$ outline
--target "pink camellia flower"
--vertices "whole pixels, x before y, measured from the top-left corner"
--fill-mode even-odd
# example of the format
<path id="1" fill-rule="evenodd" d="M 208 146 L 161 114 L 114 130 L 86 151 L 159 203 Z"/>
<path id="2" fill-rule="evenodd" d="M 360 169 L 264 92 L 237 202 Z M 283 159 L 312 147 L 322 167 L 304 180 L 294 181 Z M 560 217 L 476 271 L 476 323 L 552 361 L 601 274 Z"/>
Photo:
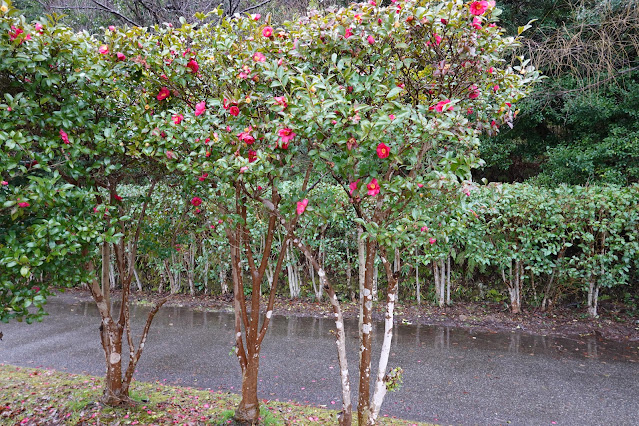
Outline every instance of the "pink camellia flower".
<path id="1" fill-rule="evenodd" d="M 491 67 L 486 71 L 490 74 L 492 74 L 494 72 L 494 68 L 492 67 Z"/>
<path id="2" fill-rule="evenodd" d="M 428 227 L 426 226 L 422 226 L 421 228 L 421 232 L 425 232 L 428 231 Z"/>
<path id="3" fill-rule="evenodd" d="M 197 62 L 193 59 L 192 59 L 187 63 L 186 67 L 193 73 L 197 73 L 198 69 L 199 71 L 199 66 Z"/>
<path id="4" fill-rule="evenodd" d="M 193 206 L 197 207 L 201 205 L 202 203 L 202 199 L 199 197 L 193 197 L 190 202 Z"/>
<path id="5" fill-rule="evenodd" d="M 43 31 L 43 26 L 40 22 L 36 23 L 34 27 L 37 32 L 42 33 Z"/>
<path id="6" fill-rule="evenodd" d="M 196 215 L 197 214 L 201 213 L 201 209 L 197 208 L 195 210 Z M 151 414 L 152 412 L 150 411 L 147 413 Z"/>
<path id="7" fill-rule="evenodd" d="M 240 168 L 239 172 L 242 174 L 248 171 L 248 167 L 246 166 L 244 166 Z"/>
<path id="8" fill-rule="evenodd" d="M 229 113 L 233 116 L 238 116 L 240 112 L 239 108 L 236 106 L 231 106 L 229 109 Z"/>
<path id="9" fill-rule="evenodd" d="M 248 129 L 248 130 L 237 135 L 240 141 L 242 141 L 248 144 L 249 145 L 253 144 L 255 142 L 255 138 L 250 134 L 251 128 Z"/>
<path id="10" fill-rule="evenodd" d="M 168 159 L 173 159 L 175 156 L 173 151 L 169 150 L 167 150 L 165 154 Z"/>
<path id="11" fill-rule="evenodd" d="M 265 55 L 260 52 L 255 52 L 253 56 L 253 60 L 257 62 L 265 62 L 266 60 L 266 59 Z"/>
<path id="12" fill-rule="evenodd" d="M 443 111 L 446 107 L 446 105 L 450 103 L 450 100 L 448 99 L 441 101 L 436 104 L 435 109 L 438 112 L 443 112 Z M 451 106 L 446 109 L 451 110 L 453 109 L 453 106 Z"/>
<path id="13" fill-rule="evenodd" d="M 208 177 L 208 173 L 203 173 L 198 179 L 199 181 L 203 181 Z"/>
<path id="14" fill-rule="evenodd" d="M 241 71 L 238 75 L 238 78 L 241 79 L 247 79 L 250 75 L 250 73 L 245 71 Z"/>
<path id="15" fill-rule="evenodd" d="M 268 38 L 272 36 L 274 31 L 272 27 L 268 26 L 262 30 L 262 36 Z"/>
<path id="16" fill-rule="evenodd" d="M 284 144 L 288 145 L 288 143 L 297 135 L 289 128 L 283 128 L 278 131 L 278 135 L 280 136 L 282 140 L 282 144 Z"/>
<path id="17" fill-rule="evenodd" d="M 10 40 L 13 41 L 17 39 L 20 35 L 20 34 L 24 33 L 24 30 L 20 28 L 16 27 L 12 25 L 11 28 L 13 31 L 14 32 L 9 32 Z"/>
<path id="18" fill-rule="evenodd" d="M 351 182 L 349 185 L 350 190 L 349 193 L 351 196 L 353 193 L 357 188 L 358 184 L 360 180 L 358 178 L 355 182 Z"/>
<path id="19" fill-rule="evenodd" d="M 98 50 L 100 54 L 101 54 L 105 55 L 109 53 L 109 49 L 107 45 L 101 45 Z"/>
<path id="20" fill-rule="evenodd" d="M 276 104 L 282 106 L 284 110 L 288 105 L 287 102 L 287 98 L 284 96 L 280 96 L 278 97 L 274 97 L 274 100 Z"/>
<path id="21" fill-rule="evenodd" d="M 493 91 L 496 92 L 498 91 L 500 87 L 498 86 L 500 85 L 497 85 L 493 86 Z"/>
<path id="22" fill-rule="evenodd" d="M 18 206 L 22 208 L 25 208 L 30 206 L 31 205 L 27 202 L 22 202 L 18 203 Z"/>
<path id="23" fill-rule="evenodd" d="M 436 45 L 439 45 L 441 43 L 442 39 L 442 37 L 435 33 L 434 36 Z"/>
<path id="24" fill-rule="evenodd" d="M 390 153 L 390 148 L 386 145 L 384 143 L 380 143 L 377 147 L 376 151 L 379 158 L 383 159 L 388 157 Z"/>
<path id="25" fill-rule="evenodd" d="M 261 18 L 261 14 L 252 14 L 251 17 L 252 20 L 257 21 Z"/>
<path id="26" fill-rule="evenodd" d="M 297 204 L 296 211 L 297 215 L 301 215 L 305 210 L 308 204 L 309 200 L 307 199 L 303 199 L 302 201 L 298 201 Z"/>
<path id="27" fill-rule="evenodd" d="M 478 17 L 474 17 L 471 26 L 474 28 L 478 30 L 482 29 L 481 23 L 481 19 Z"/>
<path id="28" fill-rule="evenodd" d="M 429 243 L 432 245 L 434 245 L 436 242 L 437 241 L 436 238 L 431 237 L 429 240 Z"/>
<path id="29" fill-rule="evenodd" d="M 249 150 L 248 153 L 248 157 L 249 163 L 255 162 L 257 159 L 257 152 L 253 150 Z"/>
<path id="30" fill-rule="evenodd" d="M 469 9 L 470 9 L 470 13 L 477 16 L 484 14 L 488 7 L 488 2 L 486 1 L 474 1 L 474 2 L 470 4 Z"/>
<path id="31" fill-rule="evenodd" d="M 163 100 L 170 96 L 170 90 L 166 87 L 162 87 L 156 97 L 159 101 Z"/>
<path id="32" fill-rule="evenodd" d="M 395 85 L 400 88 L 404 88 L 405 86 L 405 84 L 403 83 L 399 83 Z"/>
<path id="33" fill-rule="evenodd" d="M 1 185 L 3 186 L 7 186 L 8 184 L 8 182 L 3 180 L 3 181 L 0 182 Z"/>
<path id="34" fill-rule="evenodd" d="M 175 124 L 178 125 L 182 122 L 184 117 L 183 116 L 182 114 L 177 114 L 172 116 L 172 119 Z"/>
<path id="35" fill-rule="evenodd" d="M 230 105 L 230 100 L 226 98 L 223 98 L 223 108 L 227 110 L 229 109 Z"/>
<path id="36" fill-rule="evenodd" d="M 418 188 L 422 188 L 424 185 L 420 183 L 417 184 Z"/>
<path id="37" fill-rule="evenodd" d="M 369 184 L 367 184 L 367 188 L 368 190 L 367 194 L 370 196 L 374 196 L 378 194 L 380 192 L 380 188 L 378 184 L 377 178 L 373 178 Z"/>
<path id="38" fill-rule="evenodd" d="M 204 101 L 200 101 L 202 102 L 197 103 L 195 109 L 195 116 L 199 116 L 203 114 L 205 112 L 206 108 L 206 102 Z"/>
<path id="39" fill-rule="evenodd" d="M 468 96 L 471 99 L 475 99 L 479 97 L 480 96 L 480 92 L 477 86 L 476 85 L 472 85 L 469 89 L 470 92 Z"/>
<path id="40" fill-rule="evenodd" d="M 60 129 L 59 133 L 61 138 L 65 144 L 70 144 L 70 142 L 67 134 L 64 130 Z"/>
<path id="41" fill-rule="evenodd" d="M 371 35 L 370 34 L 367 38 L 367 42 L 371 45 L 375 43 L 375 40 L 373 36 Z"/>
<path id="42" fill-rule="evenodd" d="M 344 38 L 348 39 L 350 37 L 353 35 L 352 30 L 349 26 L 345 31 Z"/>
<path id="43" fill-rule="evenodd" d="M 375 6 L 378 4 L 373 0 L 370 0 L 369 3 L 370 5 Z"/>
<path id="44" fill-rule="evenodd" d="M 388 115 L 390 116 L 388 116 L 391 121 L 393 121 L 395 119 L 395 115 L 391 114 Z"/>
<path id="45" fill-rule="evenodd" d="M 116 27 L 112 25 L 107 28 L 111 31 L 116 31 Z"/>
<path id="46" fill-rule="evenodd" d="M 126 60 L 126 56 L 122 53 L 117 51 L 116 56 L 119 61 L 123 61 Z"/>

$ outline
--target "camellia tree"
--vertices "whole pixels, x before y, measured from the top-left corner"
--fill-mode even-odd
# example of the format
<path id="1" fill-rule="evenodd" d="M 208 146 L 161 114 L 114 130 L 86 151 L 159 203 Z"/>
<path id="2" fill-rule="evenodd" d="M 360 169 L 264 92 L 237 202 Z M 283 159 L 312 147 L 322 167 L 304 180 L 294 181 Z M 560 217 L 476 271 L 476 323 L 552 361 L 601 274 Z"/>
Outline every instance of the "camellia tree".
<path id="1" fill-rule="evenodd" d="M 387 373 L 398 277 L 386 255 L 420 231 L 418 193 L 469 178 L 471 168 L 478 164 L 478 134 L 512 122 L 514 104 L 538 76 L 525 62 L 510 66 L 499 59 L 517 41 L 504 35 L 492 21 L 493 6 L 486 2 L 432 2 L 424 0 L 396 3 L 384 9 L 372 2 L 312 15 L 276 29 L 258 16 L 221 20 L 216 24 L 155 27 L 153 35 L 138 28 L 106 31 L 104 44 L 88 48 L 82 62 L 68 67 L 75 81 L 94 81 L 87 91 L 104 110 L 91 125 L 91 136 L 109 148 L 129 159 L 133 168 L 157 161 L 192 187 L 191 205 L 213 207 L 231 247 L 237 356 L 242 370 L 242 398 L 235 417 L 242 423 L 256 423 L 260 412 L 257 391 L 260 347 L 270 321 L 277 283 L 290 240 L 313 263 L 334 307 L 343 397 L 342 424 L 351 424 L 351 406 L 343 322 L 337 296 L 311 246 L 298 235 L 300 221 L 316 212 L 320 219 L 329 217 L 336 200 L 312 196 L 317 185 L 326 179 L 343 189 L 358 225 L 366 229 L 361 237 L 364 244 L 358 418 L 360 424 L 375 424 L 386 391 L 397 384 L 396 372 Z M 374 263 L 379 253 L 388 281 L 385 332 L 373 397 L 370 393 L 372 336 L 372 290 Z M 272 269 L 273 279 L 264 317 L 260 315 L 260 289 L 272 256 L 274 234 L 280 230 L 285 234 Z M 129 283 L 136 251 L 128 251 L 128 260 L 124 259 L 126 228 L 119 226 L 110 233 L 123 266 L 121 273 Z M 111 341 L 105 348 L 108 363 L 115 360 L 118 353 L 117 333 L 125 326 L 127 315 L 123 313 L 116 324 L 106 315 Z M 255 219 L 268 217 L 261 253 L 255 253 L 251 242 Z M 90 146 L 61 128 L 60 139 L 80 154 Z M 123 163 L 106 154 L 95 168 L 116 174 Z M 107 185 L 110 206 L 117 201 L 116 181 Z M 245 297 L 243 261 L 248 265 L 249 298 Z M 45 128 L 51 141 L 59 124 Z M 129 240 L 134 248 L 139 234 L 135 230 Z M 89 126 L 83 117 L 78 127 Z M 100 74 L 89 78 L 81 72 Z M 288 198 L 281 196 L 284 185 Z"/>
<path id="2" fill-rule="evenodd" d="M 125 55 L 83 33 L 77 34 L 57 23 L 57 17 L 51 16 L 39 22 L 28 23 L 6 1 L 0 5 L 0 82 L 4 95 L 0 103 L 0 147 L 3 159 L 0 168 L 2 179 L 0 221 L 3 225 L 0 236 L 2 319 L 40 318 L 42 314 L 42 305 L 51 287 L 87 283 L 101 316 L 100 337 L 107 365 L 103 401 L 114 406 L 129 402 L 129 386 L 143 349 L 152 319 L 163 302 L 159 302 L 151 311 L 138 344 L 133 343 L 129 315 L 129 292 L 134 273 L 137 245 L 145 219 L 146 207 L 158 180 L 166 175 L 163 163 L 165 154 L 143 153 L 137 148 L 153 137 L 143 134 L 144 140 L 133 139 L 147 105 L 139 103 L 139 71 L 144 65 L 134 61 L 125 61 Z M 110 291 L 112 274 L 109 267 L 113 255 L 122 292 L 118 314 L 111 303 Z M 118 193 L 118 186 L 126 182 L 147 185 L 146 193 L 126 200 Z M 124 367 L 123 339 L 129 344 L 128 365 Z M 106 31 L 106 38 L 115 38 L 115 28 Z M 27 310 L 32 304 L 39 308 L 36 312 Z"/>
<path id="3" fill-rule="evenodd" d="M 334 209 L 335 199 L 313 199 L 313 190 L 319 181 L 330 180 L 344 189 L 358 224 L 365 227 L 365 266 L 362 295 L 361 348 L 358 414 L 359 424 L 374 424 L 386 391 L 397 379 L 385 370 L 389 355 L 398 275 L 391 269 L 387 253 L 420 231 L 417 193 L 470 178 L 470 169 L 478 164 L 478 137 L 482 131 L 495 132 L 502 123 L 511 124 L 515 113 L 513 105 L 539 76 L 527 63 L 508 65 L 499 60 L 517 41 L 503 35 L 490 16 L 494 9 L 488 2 L 401 2 L 384 9 L 371 2 L 308 17 L 275 29 L 257 16 L 220 21 L 218 25 L 161 30 L 145 48 L 145 72 L 156 87 L 151 92 L 163 105 L 164 115 L 153 114 L 147 127 L 164 135 L 161 147 L 178 168 L 206 179 L 193 184 L 193 197 L 201 197 L 220 211 L 232 252 L 236 321 L 236 349 L 242 372 L 242 400 L 236 412 L 236 420 L 248 423 L 258 420 L 257 378 L 260 348 L 271 316 L 273 299 L 289 239 L 313 262 L 332 302 L 336 318 L 338 352 L 343 389 L 343 425 L 351 422 L 351 406 L 343 323 L 337 297 L 310 246 L 297 236 L 300 218 L 317 213 L 322 217 L 331 217 L 325 210 Z M 379 252 L 388 278 L 386 327 L 374 395 L 370 396 L 373 268 Z M 261 322 L 259 292 L 271 255 L 273 234 L 279 226 L 286 235 L 276 259 L 270 297 Z M 263 210 L 269 218 L 263 249 L 257 260 L 251 246 L 251 219 L 265 215 L 248 213 Z M 249 267 L 250 301 L 244 296 L 243 258 Z M 280 188 L 286 183 L 289 197 L 283 199 Z M 196 82 L 184 77 L 195 73 Z M 291 181 L 300 185 L 291 191 Z M 416 214 L 407 215 L 409 206 Z"/>

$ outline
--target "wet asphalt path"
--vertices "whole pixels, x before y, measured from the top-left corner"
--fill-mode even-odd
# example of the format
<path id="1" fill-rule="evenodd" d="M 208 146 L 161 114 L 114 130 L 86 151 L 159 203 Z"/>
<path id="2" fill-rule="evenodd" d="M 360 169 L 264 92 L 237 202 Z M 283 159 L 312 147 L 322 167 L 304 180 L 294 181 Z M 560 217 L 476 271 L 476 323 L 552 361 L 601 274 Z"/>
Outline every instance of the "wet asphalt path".
<path id="1" fill-rule="evenodd" d="M 443 424 L 482 425 L 639 425 L 639 342 L 626 345 L 594 339 L 563 339 L 512 333 L 481 334 L 452 328 L 397 324 L 389 367 L 400 366 L 405 370 L 402 389 L 387 395 L 382 411 L 385 415 Z M 233 315 L 225 313 L 200 312 L 185 308 L 167 307 L 161 309 L 155 319 L 135 379 L 237 392 L 240 388 L 240 373 L 236 358 L 230 354 L 233 343 Z M 335 323 L 328 319 L 275 316 L 262 348 L 259 393 L 262 398 L 298 401 L 335 408 L 340 407 L 340 390 L 334 338 L 330 335 Z M 104 374 L 104 360 L 98 337 L 99 316 L 95 307 L 85 299 L 63 294 L 48 303 L 49 316 L 41 323 L 29 325 L 21 323 L 0 324 L 5 339 L 0 342 L 0 362 L 31 367 L 49 367 L 76 373 Z M 357 323 L 347 322 L 350 371 L 355 390 Z M 134 329 L 140 331 L 148 308 L 137 306 L 132 309 Z M 376 329 L 376 348 L 381 344 L 380 334 L 384 330 L 380 323 Z"/>

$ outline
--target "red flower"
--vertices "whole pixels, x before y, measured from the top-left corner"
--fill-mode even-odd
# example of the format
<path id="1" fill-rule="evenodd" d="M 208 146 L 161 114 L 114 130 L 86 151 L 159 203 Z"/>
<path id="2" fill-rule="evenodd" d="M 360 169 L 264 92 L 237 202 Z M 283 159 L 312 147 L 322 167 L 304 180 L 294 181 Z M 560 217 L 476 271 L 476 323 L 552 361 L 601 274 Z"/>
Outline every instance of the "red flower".
<path id="1" fill-rule="evenodd" d="M 262 30 L 262 33 L 263 37 L 267 37 L 267 38 L 272 36 L 274 31 L 272 27 L 268 26 Z"/>
<path id="2" fill-rule="evenodd" d="M 377 148 L 377 154 L 380 159 L 383 159 L 388 157 L 390 153 L 390 148 L 386 145 L 384 143 L 380 143 Z"/>
<path id="3" fill-rule="evenodd" d="M 206 109 L 206 102 L 204 101 L 197 103 L 195 109 L 195 116 L 198 116 L 204 113 Z"/>
<path id="4" fill-rule="evenodd" d="M 117 194 L 114 194 L 114 199 L 118 201 L 122 201 L 123 199 L 122 197 Z"/>
<path id="5" fill-rule="evenodd" d="M 202 203 L 202 199 L 198 197 L 193 197 L 191 201 L 191 204 L 196 207 L 200 206 Z"/>
<path id="6" fill-rule="evenodd" d="M 67 133 L 61 129 L 60 129 L 59 133 L 61 138 L 65 144 L 70 144 L 70 142 Z"/>
<path id="7" fill-rule="evenodd" d="M 434 109 L 438 112 L 443 112 L 444 108 L 445 110 L 446 105 L 450 103 L 450 100 L 446 99 L 437 103 Z M 446 109 L 450 110 L 448 111 L 453 110 L 453 106 L 451 106 Z"/>
<path id="8" fill-rule="evenodd" d="M 369 196 L 373 196 L 377 195 L 380 191 L 380 186 L 379 188 L 378 182 L 376 178 L 373 178 L 369 184 L 367 184 L 368 194 Z"/>
<path id="9" fill-rule="evenodd" d="M 287 106 L 288 106 L 286 97 L 285 96 L 282 96 L 278 97 L 274 97 L 274 100 L 276 104 L 282 106 L 284 110 Z"/>
<path id="10" fill-rule="evenodd" d="M 257 155 L 256 151 L 252 150 L 249 150 L 248 153 L 248 159 L 250 163 L 255 162 L 257 159 Z"/>
<path id="11" fill-rule="evenodd" d="M 488 2 L 486 1 L 474 1 L 474 2 L 470 4 L 469 9 L 470 9 L 470 13 L 477 16 L 484 14 L 488 7 Z"/>
<path id="12" fill-rule="evenodd" d="M 345 38 L 347 39 L 353 35 L 352 30 L 351 28 L 346 28 L 345 32 L 344 37 Z"/>
<path id="13" fill-rule="evenodd" d="M 160 101 L 165 99 L 170 96 L 170 90 L 166 87 L 162 87 L 159 92 L 156 98 Z"/>
<path id="14" fill-rule="evenodd" d="M 173 151 L 167 150 L 166 153 L 166 157 L 169 159 L 173 159 L 175 156 Z"/>
<path id="15" fill-rule="evenodd" d="M 375 40 L 373 36 L 371 35 L 370 34 L 367 38 L 367 42 L 371 45 L 375 43 Z"/>
<path id="16" fill-rule="evenodd" d="M 203 173 L 198 179 L 199 181 L 203 181 L 208 177 L 208 173 Z"/>
<path id="17" fill-rule="evenodd" d="M 116 56 L 119 61 L 123 61 L 126 60 L 126 56 L 122 53 L 117 51 Z"/>
<path id="18" fill-rule="evenodd" d="M 178 125 L 182 122 L 184 117 L 183 116 L 182 114 L 177 114 L 172 116 L 172 119 L 175 124 Z"/>
<path id="19" fill-rule="evenodd" d="M 358 178 L 355 182 L 351 182 L 349 185 L 350 190 L 349 193 L 351 196 L 353 193 L 357 188 L 358 184 L 360 180 Z"/>
<path id="20" fill-rule="evenodd" d="M 480 92 L 477 86 L 476 85 L 472 85 L 469 89 L 470 92 L 468 96 L 471 99 L 475 99 L 479 97 L 480 93 Z"/>
<path id="21" fill-rule="evenodd" d="M 436 238 L 432 238 L 432 236 L 429 240 L 429 243 L 432 245 L 434 245 L 436 242 L 437 241 Z"/>
<path id="22" fill-rule="evenodd" d="M 105 55 L 109 53 L 109 49 L 107 45 L 101 45 L 98 49 L 98 50 L 100 54 Z"/>
<path id="23" fill-rule="evenodd" d="M 192 59 L 187 63 L 186 67 L 190 69 L 192 73 L 197 73 L 199 66 L 197 62 L 193 59 Z"/>
<path id="24" fill-rule="evenodd" d="M 255 139 L 250 133 L 252 129 L 248 128 L 245 132 L 240 133 L 237 135 L 240 141 L 246 142 L 249 146 L 255 142 Z"/>
<path id="25" fill-rule="evenodd" d="M 230 101 L 226 98 L 224 98 L 223 101 L 223 108 L 227 110 L 228 110 L 230 105 Z"/>
<path id="26" fill-rule="evenodd" d="M 3 181 L 0 182 L 1 185 L 3 186 L 7 186 L 8 184 L 8 182 L 3 180 Z"/>
<path id="27" fill-rule="evenodd" d="M 24 31 L 20 28 L 18 28 L 12 25 L 11 28 L 13 31 L 14 32 L 9 32 L 10 40 L 13 41 L 17 39 Z"/>
<path id="28" fill-rule="evenodd" d="M 288 143 L 297 135 L 289 128 L 283 128 L 278 131 L 278 135 L 281 137 L 283 146 L 285 143 L 288 147 Z"/>
<path id="29" fill-rule="evenodd" d="M 22 202 L 18 203 L 18 206 L 22 208 L 25 208 L 30 206 L 31 205 L 27 202 Z"/>
<path id="30" fill-rule="evenodd" d="M 481 23 L 481 19 L 478 17 L 474 17 L 471 26 L 474 28 L 478 30 L 482 29 Z"/>
<path id="31" fill-rule="evenodd" d="M 229 113 L 233 116 L 238 116 L 240 112 L 239 108 L 236 106 L 231 106 L 229 109 Z"/>
<path id="32" fill-rule="evenodd" d="M 305 210 L 308 204 L 309 200 L 307 199 L 303 199 L 302 201 L 298 201 L 297 204 L 296 211 L 297 215 L 301 215 Z"/>

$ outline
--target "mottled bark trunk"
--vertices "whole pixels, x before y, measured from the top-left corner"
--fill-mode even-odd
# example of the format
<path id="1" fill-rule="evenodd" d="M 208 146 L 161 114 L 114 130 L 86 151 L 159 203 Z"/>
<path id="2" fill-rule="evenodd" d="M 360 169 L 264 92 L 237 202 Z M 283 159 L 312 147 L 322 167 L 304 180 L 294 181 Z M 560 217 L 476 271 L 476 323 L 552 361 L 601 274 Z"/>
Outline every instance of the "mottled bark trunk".
<path id="1" fill-rule="evenodd" d="M 597 311 L 598 307 L 598 298 L 600 286 L 596 284 L 596 280 L 592 277 L 589 282 L 588 297 L 588 314 L 593 318 L 598 315 Z"/>
<path id="2" fill-rule="evenodd" d="M 313 255 L 308 247 L 303 244 L 299 240 L 295 240 L 298 247 L 312 266 L 317 270 L 321 287 L 326 289 L 334 313 L 337 339 L 336 341 L 342 393 L 342 412 L 339 418 L 339 422 L 340 426 L 350 426 L 352 423 L 352 408 L 350 384 L 348 364 L 346 353 L 346 346 L 345 327 L 341 308 L 336 294 L 325 272 L 321 266 L 318 259 Z"/>
<path id="3" fill-rule="evenodd" d="M 391 271 L 391 265 L 383 254 L 382 261 L 386 270 L 388 282 L 387 304 L 386 309 L 384 325 L 384 336 L 383 340 L 374 392 L 370 407 L 370 412 L 367 425 L 374 425 L 379 415 L 380 409 L 388 389 L 388 381 L 391 380 L 387 375 L 387 368 L 390 352 L 393 334 L 394 314 L 394 308 L 397 292 L 397 283 L 399 272 L 399 267 Z M 396 259 L 399 257 L 396 251 Z"/>

